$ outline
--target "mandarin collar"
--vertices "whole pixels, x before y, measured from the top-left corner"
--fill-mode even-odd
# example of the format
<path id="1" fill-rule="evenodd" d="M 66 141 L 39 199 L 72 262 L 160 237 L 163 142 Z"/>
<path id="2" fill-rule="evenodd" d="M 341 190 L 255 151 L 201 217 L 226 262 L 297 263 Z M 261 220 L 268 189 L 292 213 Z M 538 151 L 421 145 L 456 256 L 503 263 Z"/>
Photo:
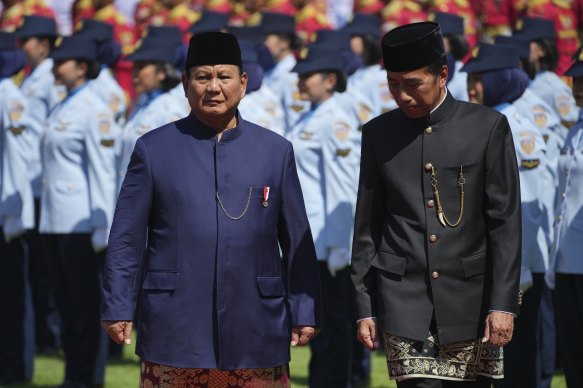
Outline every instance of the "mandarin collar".
<path id="1" fill-rule="evenodd" d="M 429 115 L 425 117 L 425 122 L 430 125 L 434 125 L 439 123 L 447 117 L 453 108 L 455 104 L 455 100 L 450 93 L 446 90 L 446 95 L 444 99 L 439 106 L 432 111 Z"/>
<path id="2" fill-rule="evenodd" d="M 212 140 L 216 142 L 220 142 L 218 140 L 217 131 L 203 123 L 195 114 L 191 112 L 187 119 L 192 126 L 192 130 L 195 132 L 195 136 L 202 139 Z M 243 123 L 243 121 L 238 110 L 237 110 L 236 114 L 237 120 L 237 125 L 230 129 L 223 131 L 221 138 L 220 143 L 228 142 L 234 140 L 239 137 L 242 133 L 241 127 Z"/>

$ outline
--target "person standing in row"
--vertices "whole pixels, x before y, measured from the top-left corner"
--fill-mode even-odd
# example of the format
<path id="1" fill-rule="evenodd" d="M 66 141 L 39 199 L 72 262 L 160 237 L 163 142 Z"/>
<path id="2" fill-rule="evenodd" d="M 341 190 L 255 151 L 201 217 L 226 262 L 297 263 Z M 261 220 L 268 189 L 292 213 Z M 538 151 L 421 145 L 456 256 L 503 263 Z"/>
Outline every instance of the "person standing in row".
<path id="1" fill-rule="evenodd" d="M 0 268 L 0 303 L 5 311 L 6 317 L 0 321 L 0 386 L 22 383 L 32 380 L 35 349 L 35 335 L 29 272 L 29 257 L 25 250 L 24 233 L 34 227 L 34 206 L 32 189 L 28 176 L 24 173 L 28 167 L 28 159 L 42 126 L 34 117 L 30 105 L 11 77 L 21 71 L 25 64 L 24 55 L 17 47 L 17 39 L 14 33 L 0 32 L 0 111 Z"/>
<path id="2" fill-rule="evenodd" d="M 120 134 L 111 111 L 88 87 L 88 82 L 98 76 L 100 68 L 97 59 L 96 46 L 93 41 L 75 37 L 66 37 L 53 53 L 55 81 L 67 88 L 67 96 L 53 111 L 47 121 L 48 125 L 43 143 L 43 184 L 41 206 L 40 234 L 43 238 L 48 259 L 48 270 L 61 320 L 61 339 L 65 356 L 65 386 L 91 386 L 94 382 L 103 383 L 103 376 L 95 376 L 95 370 L 102 362 L 97 360 L 100 341 L 99 330 L 100 278 L 103 265 L 103 252 L 107 246 L 107 238 L 112 218 L 115 198 L 115 146 Z"/>
<path id="3" fill-rule="evenodd" d="M 555 289 L 557 329 L 566 382 L 569 388 L 583 386 L 583 371 L 581 367 L 583 360 L 580 350 L 583 345 L 583 334 L 580 329 L 583 325 L 583 261 L 581 257 L 581 244 L 583 239 L 583 118 L 581 111 L 577 123 L 569 131 L 559 157 L 559 183 L 556 207 L 555 232 L 554 244 L 551 253 L 551 263 L 546 278 L 548 285 Z M 583 108 L 583 50 L 578 51 L 575 63 L 567 70 L 566 75 L 573 77 L 573 96 L 578 107 Z"/>
<path id="4" fill-rule="evenodd" d="M 378 341 L 383 340 L 391 378 L 397 379 L 397 387 L 490 387 L 490 377 L 500 377 L 502 370 L 502 349 L 512 338 L 514 315 L 518 314 L 521 243 L 521 214 L 518 170 L 511 131 L 506 116 L 488 108 L 455 100 L 445 87 L 448 71 L 442 35 L 438 23 L 422 22 L 402 26 L 388 32 L 382 39 L 383 57 L 390 89 L 399 107 L 370 121 L 363 128 L 362 156 L 352 258 L 352 274 L 358 310 L 358 338 L 372 350 Z"/>
<path id="5" fill-rule="evenodd" d="M 117 203 L 107 256 L 103 292 L 102 325 L 114 341 L 129 343 L 137 308 L 139 317 L 137 353 L 142 359 L 141 385 L 196 386 L 199 381 L 207 381 L 210 386 L 232 378 L 249 386 L 289 387 L 290 345 L 307 345 L 321 324 L 320 293 L 315 252 L 295 165 L 292 145 L 278 134 L 244 120 L 236 109 L 245 92 L 248 77 L 242 70 L 240 47 L 234 35 L 220 32 L 196 34 L 190 41 L 183 83 L 192 111 L 189 116 L 151 131 L 137 140 Z"/>
<path id="6" fill-rule="evenodd" d="M 308 46 L 306 55 L 291 70 L 299 75 L 299 90 L 302 99 L 311 103 L 310 110 L 301 117 L 288 136 L 294 147 L 298 172 L 310 225 L 314 238 L 319 265 L 320 281 L 322 285 L 322 295 L 324 327 L 322 332 L 311 344 L 312 354 L 309 367 L 309 386 L 315 388 L 350 386 L 350 380 L 352 345 L 351 304 L 346 301 L 350 299 L 350 246 L 356 196 L 356 181 L 358 176 L 360 141 L 361 137 L 356 120 L 349 113 L 344 111 L 337 99 L 336 93 L 343 93 L 346 88 L 346 76 L 342 70 L 343 60 L 339 50 L 319 46 Z"/>

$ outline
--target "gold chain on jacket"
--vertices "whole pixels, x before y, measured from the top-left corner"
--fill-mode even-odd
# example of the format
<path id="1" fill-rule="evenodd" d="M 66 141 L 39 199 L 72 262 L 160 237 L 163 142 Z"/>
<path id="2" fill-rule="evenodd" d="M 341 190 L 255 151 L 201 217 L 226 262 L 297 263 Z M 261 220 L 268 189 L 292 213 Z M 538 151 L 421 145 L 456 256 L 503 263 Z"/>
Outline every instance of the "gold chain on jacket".
<path id="1" fill-rule="evenodd" d="M 249 190 L 247 202 L 245 207 L 242 213 L 238 216 L 233 216 L 229 214 L 225 208 L 219 196 L 218 192 L 216 192 L 216 197 L 221 208 L 226 216 L 230 219 L 235 221 L 239 220 L 245 215 L 248 210 L 250 204 L 252 193 L 252 187 L 249 187 Z"/>
<path id="2" fill-rule="evenodd" d="M 460 189 L 460 213 L 458 218 L 456 222 L 452 223 L 448 220 L 442 207 L 437 186 L 438 181 L 437 180 L 434 167 L 432 165 L 431 170 L 431 185 L 432 185 L 437 205 L 438 219 L 439 221 L 444 227 L 447 226 L 454 228 L 458 226 L 462 219 L 464 211 L 464 191 L 465 179 L 463 173 L 463 166 L 460 166 L 460 171 L 458 181 L 458 185 Z"/>

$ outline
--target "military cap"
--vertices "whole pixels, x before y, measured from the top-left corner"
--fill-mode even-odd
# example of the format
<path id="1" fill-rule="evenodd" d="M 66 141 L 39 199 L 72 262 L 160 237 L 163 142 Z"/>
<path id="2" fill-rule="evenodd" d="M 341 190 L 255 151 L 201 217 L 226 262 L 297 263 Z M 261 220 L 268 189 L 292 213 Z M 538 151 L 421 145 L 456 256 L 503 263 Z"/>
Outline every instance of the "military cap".
<path id="1" fill-rule="evenodd" d="M 229 33 L 230 33 L 237 37 L 237 39 L 241 39 L 253 42 L 257 44 L 259 43 L 263 43 L 265 39 L 265 35 L 262 28 L 259 26 L 228 26 L 227 28 Z"/>
<path id="2" fill-rule="evenodd" d="M 126 59 L 133 62 L 157 62 L 174 64 L 176 59 L 176 46 L 169 44 L 165 41 L 160 39 L 147 36 L 141 42 L 134 52 L 127 56 Z"/>
<path id="3" fill-rule="evenodd" d="M 241 51 L 236 37 L 230 33 L 218 32 L 204 32 L 193 36 L 190 40 L 187 57 L 186 65 L 186 69 L 196 66 L 209 65 L 228 64 L 235 65 L 242 68 Z"/>
<path id="4" fill-rule="evenodd" d="M 565 74 L 566 76 L 577 77 L 583 76 L 583 48 L 581 48 L 576 52 L 574 60 L 576 60 L 566 72 Z"/>
<path id="5" fill-rule="evenodd" d="M 439 25 L 433 22 L 422 22 L 416 23 L 408 24 L 395 28 L 384 35 L 381 42 L 384 66 L 388 71 L 402 72 L 416 70 L 428 66 L 445 57 L 445 49 Z"/>
<path id="6" fill-rule="evenodd" d="M 524 37 L 516 36 L 511 36 L 497 35 L 494 40 L 495 45 L 503 45 L 515 47 L 518 51 L 519 59 L 528 59 L 530 54 L 530 41 Z"/>
<path id="7" fill-rule="evenodd" d="M 292 69 L 291 71 L 299 74 L 303 74 L 320 71 L 331 70 L 343 71 L 343 58 L 341 52 L 337 49 L 320 45 L 312 45 L 303 49 L 301 54 L 300 59 Z"/>
<path id="8" fill-rule="evenodd" d="M 73 36 L 69 37 L 64 37 L 60 43 L 55 48 L 50 55 L 53 59 L 58 60 L 75 59 L 91 61 L 97 61 L 97 46 L 95 42 L 89 39 Z"/>
<path id="9" fill-rule="evenodd" d="M 113 40 L 114 34 L 112 25 L 92 19 L 83 19 L 81 22 L 80 27 L 75 33 L 74 35 L 83 38 L 90 39 L 97 42 L 100 42 Z"/>
<path id="10" fill-rule="evenodd" d="M 166 44 L 170 44 L 174 46 L 181 45 L 183 42 L 181 30 L 177 26 L 163 25 L 161 26 L 148 26 L 146 32 L 146 37 L 153 38 L 164 41 Z"/>
<path id="11" fill-rule="evenodd" d="M 51 18 L 34 15 L 24 16 L 23 23 L 20 28 L 15 31 L 16 35 L 20 38 L 41 37 L 57 37 L 57 29 L 55 20 Z"/>
<path id="12" fill-rule="evenodd" d="M 242 62 L 250 62 L 257 63 L 258 61 L 257 45 L 250 41 L 240 39 L 238 40 L 241 51 L 241 56 Z"/>
<path id="13" fill-rule="evenodd" d="M 437 12 L 429 16 L 431 20 L 439 24 L 441 31 L 442 35 L 464 35 L 464 19 L 458 15 L 447 13 L 441 12 Z"/>
<path id="14" fill-rule="evenodd" d="M 360 13 L 356 13 L 351 21 L 342 29 L 352 35 L 370 35 L 374 37 L 380 37 L 381 31 L 381 19 L 373 15 L 366 14 Z"/>
<path id="15" fill-rule="evenodd" d="M 228 14 L 206 10 L 205 10 L 200 19 L 189 28 L 189 32 L 196 34 L 204 32 L 220 31 L 226 28 L 229 18 Z"/>
<path id="16" fill-rule="evenodd" d="M 265 34 L 277 34 L 284 33 L 295 34 L 295 19 L 293 16 L 281 13 L 275 13 L 265 12 L 262 16 L 261 27 Z"/>
<path id="17" fill-rule="evenodd" d="M 512 46 L 488 44 L 484 43 L 475 48 L 472 54 L 472 58 L 462 67 L 460 71 L 471 73 L 479 73 L 502 69 L 517 68 L 519 63 L 518 49 Z"/>
<path id="18" fill-rule="evenodd" d="M 17 48 L 17 38 L 15 34 L 13 33 L 6 32 L 0 31 L 0 50 L 13 50 Z"/>
<path id="19" fill-rule="evenodd" d="M 17 48 L 17 39 L 14 33 L 0 32 L 0 77 L 10 77 L 17 73 L 24 68 L 25 62 L 24 53 Z"/>
<path id="20" fill-rule="evenodd" d="M 553 21 L 542 18 L 532 17 L 526 17 L 519 20 L 515 34 L 516 36 L 520 36 L 531 40 L 546 39 L 555 39 L 556 37 L 555 25 L 554 25 Z"/>
<path id="21" fill-rule="evenodd" d="M 342 50 L 351 50 L 350 39 L 350 35 L 347 31 L 343 30 L 330 30 L 322 29 L 315 32 L 314 44 L 323 45 Z"/>

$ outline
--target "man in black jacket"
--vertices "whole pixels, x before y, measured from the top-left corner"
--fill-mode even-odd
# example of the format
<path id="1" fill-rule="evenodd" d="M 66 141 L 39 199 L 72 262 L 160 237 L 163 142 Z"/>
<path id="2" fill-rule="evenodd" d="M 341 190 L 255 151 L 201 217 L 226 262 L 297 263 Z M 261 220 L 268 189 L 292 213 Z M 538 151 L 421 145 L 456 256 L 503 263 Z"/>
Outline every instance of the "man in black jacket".
<path id="1" fill-rule="evenodd" d="M 398 387 L 490 387 L 490 378 L 501 378 L 503 374 L 501 347 L 511 341 L 514 316 L 518 313 L 521 240 L 521 223 L 518 169 L 511 133 L 506 117 L 489 108 L 454 100 L 445 87 L 448 72 L 441 33 L 438 24 L 425 22 L 402 26 L 387 33 L 382 40 L 383 57 L 391 92 L 399 107 L 372 120 L 363 127 L 361 167 L 353 246 L 352 273 L 358 309 L 358 339 L 372 349 L 377 345 L 377 328 L 382 335 L 391 377 L 397 380 Z"/>

